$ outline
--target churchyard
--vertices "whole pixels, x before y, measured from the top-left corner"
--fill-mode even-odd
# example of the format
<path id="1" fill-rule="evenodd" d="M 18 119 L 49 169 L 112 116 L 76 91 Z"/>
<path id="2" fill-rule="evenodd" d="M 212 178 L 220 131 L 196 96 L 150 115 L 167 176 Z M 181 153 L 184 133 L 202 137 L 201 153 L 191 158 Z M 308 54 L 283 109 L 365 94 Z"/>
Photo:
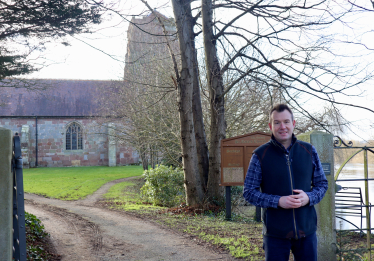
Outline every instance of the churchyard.
<path id="1" fill-rule="evenodd" d="M 126 166 L 122 167 L 86 167 L 64 168 L 48 168 L 24 169 L 25 193 L 33 193 L 66 201 L 81 199 L 95 192 L 100 186 L 109 181 L 120 178 L 135 177 L 132 181 L 119 183 L 111 187 L 98 204 L 103 208 L 116 209 L 158 224 L 176 231 L 182 234 L 188 234 L 193 241 L 221 251 L 226 251 L 236 258 L 243 258 L 247 260 L 263 260 L 262 241 L 262 225 L 251 218 L 244 218 L 234 213 L 231 221 L 226 221 L 224 209 L 206 209 L 206 211 L 185 207 L 168 208 L 156 206 L 146 202 L 141 196 L 140 188 L 144 185 L 144 181 L 141 177 L 142 171 L 141 166 Z"/>
<path id="2" fill-rule="evenodd" d="M 144 180 L 141 176 L 143 172 L 141 166 L 122 166 L 120 167 L 89 167 L 24 169 L 25 193 L 35 193 L 46 197 L 55 198 L 65 201 L 72 201 L 82 199 L 91 194 L 107 182 L 122 178 L 132 177 L 131 180 L 113 185 L 97 204 L 100 208 L 121 211 L 141 219 L 152 222 L 181 234 L 186 235 L 193 241 L 200 245 L 220 251 L 228 252 L 235 258 L 246 260 L 264 260 L 264 254 L 262 248 L 262 223 L 254 221 L 254 208 L 248 207 L 249 213 L 244 214 L 233 211 L 232 221 L 227 221 L 225 217 L 225 209 L 208 207 L 204 210 L 185 206 L 181 203 L 174 207 L 170 208 L 155 206 L 147 202 L 141 194 L 141 188 L 144 184 Z M 337 238 L 343 248 L 347 249 L 365 245 L 365 237 L 360 237 L 352 233 Z M 362 260 L 360 255 L 350 255 L 350 260 Z M 240 187 L 233 191 L 233 197 L 240 192 Z"/>

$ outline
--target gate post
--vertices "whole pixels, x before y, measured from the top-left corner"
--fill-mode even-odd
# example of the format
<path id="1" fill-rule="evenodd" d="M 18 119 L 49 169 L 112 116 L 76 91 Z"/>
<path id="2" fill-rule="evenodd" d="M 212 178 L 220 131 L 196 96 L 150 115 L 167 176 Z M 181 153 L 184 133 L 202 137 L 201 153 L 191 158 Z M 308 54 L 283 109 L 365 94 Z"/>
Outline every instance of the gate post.
<path id="1" fill-rule="evenodd" d="M 12 205 L 13 197 L 13 177 L 11 173 L 12 145 L 12 131 L 8 129 L 2 128 L 0 126 L 0 260 L 8 261 L 12 260 L 13 250 L 13 231 L 12 233 L 13 225 L 13 203 Z"/>
<path id="2" fill-rule="evenodd" d="M 334 135 L 319 131 L 312 131 L 304 134 L 298 135 L 298 139 L 304 141 L 311 143 L 316 149 L 325 172 L 329 187 L 322 201 L 316 205 L 316 209 L 318 220 L 318 228 L 317 232 L 318 240 L 318 260 L 327 260 L 331 261 L 336 260 L 336 243 L 335 220 L 335 191 L 334 168 L 333 136 Z"/>

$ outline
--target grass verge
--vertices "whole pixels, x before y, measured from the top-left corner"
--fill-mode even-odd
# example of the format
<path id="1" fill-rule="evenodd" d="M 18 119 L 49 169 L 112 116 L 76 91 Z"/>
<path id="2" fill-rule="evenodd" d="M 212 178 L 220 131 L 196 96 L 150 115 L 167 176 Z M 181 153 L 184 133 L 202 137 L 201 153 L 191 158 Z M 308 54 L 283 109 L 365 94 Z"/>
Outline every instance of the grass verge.
<path id="1" fill-rule="evenodd" d="M 40 168 L 24 169 L 24 188 L 25 192 L 46 196 L 47 197 L 65 200 L 75 200 L 82 199 L 93 193 L 106 183 L 110 181 L 122 178 L 137 176 L 141 175 L 143 171 L 141 166 L 120 166 L 116 167 L 98 166 L 93 167 L 49 168 Z"/>
<path id="2" fill-rule="evenodd" d="M 109 190 L 104 196 L 104 200 L 101 202 L 112 208 L 129 211 L 136 211 L 140 213 L 152 213 L 152 210 L 156 210 L 165 209 L 162 207 L 154 206 L 150 204 L 143 201 L 140 195 L 139 191 L 142 183 L 143 185 L 142 179 L 139 179 L 134 182 L 124 182 L 113 185 Z"/>

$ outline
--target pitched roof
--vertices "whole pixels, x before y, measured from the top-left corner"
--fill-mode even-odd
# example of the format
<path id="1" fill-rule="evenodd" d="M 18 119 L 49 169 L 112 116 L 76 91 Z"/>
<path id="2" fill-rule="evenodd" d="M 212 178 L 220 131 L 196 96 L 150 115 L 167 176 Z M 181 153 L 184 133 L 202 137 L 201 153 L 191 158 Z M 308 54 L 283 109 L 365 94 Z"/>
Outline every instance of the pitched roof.
<path id="1" fill-rule="evenodd" d="M 100 89 L 107 86 L 123 84 L 123 81 L 107 81 L 85 80 L 67 80 L 45 79 L 41 79 L 24 82 L 20 81 L 15 84 L 9 84 L 9 82 L 0 82 L 0 117 L 3 116 L 98 116 L 100 103 Z M 12 87 L 3 87 L 7 85 Z"/>

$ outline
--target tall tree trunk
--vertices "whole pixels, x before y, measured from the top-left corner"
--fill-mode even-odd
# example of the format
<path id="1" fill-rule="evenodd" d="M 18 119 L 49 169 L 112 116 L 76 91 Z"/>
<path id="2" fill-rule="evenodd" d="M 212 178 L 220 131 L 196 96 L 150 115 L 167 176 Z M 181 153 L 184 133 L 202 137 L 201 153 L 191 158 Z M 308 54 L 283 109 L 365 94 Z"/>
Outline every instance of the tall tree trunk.
<path id="1" fill-rule="evenodd" d="M 209 155 L 204 126 L 203 115 L 201 101 L 199 83 L 199 74 L 197 58 L 197 53 L 195 47 L 195 43 L 193 40 L 194 58 L 194 67 L 193 90 L 193 112 L 196 143 L 198 160 L 198 164 L 200 176 L 204 191 L 205 193 L 207 190 L 207 186 L 209 170 Z"/>
<path id="2" fill-rule="evenodd" d="M 172 0 L 175 19 L 177 27 L 181 56 L 181 70 L 180 75 L 177 80 L 178 96 L 178 106 L 181 128 L 181 141 L 183 165 L 185 177 L 185 184 L 187 204 L 190 205 L 196 205 L 201 204 L 204 196 L 200 175 L 198 169 L 198 163 L 196 145 L 195 132 L 194 127 L 193 114 L 191 110 L 192 106 L 194 67 L 194 52 L 193 43 L 194 39 L 193 26 L 193 20 L 191 12 L 190 1 L 188 0 Z"/>
<path id="3" fill-rule="evenodd" d="M 225 136 L 226 124 L 224 114 L 224 100 L 223 95 L 224 89 L 220 66 L 217 55 L 216 40 L 213 31 L 212 0 L 202 0 L 202 21 L 204 41 L 205 59 L 210 98 L 211 118 L 211 136 L 209 152 L 209 162 L 208 195 L 210 201 L 218 199 L 223 196 L 223 188 L 219 186 L 220 180 L 220 166 L 221 162 L 220 143 Z"/>
<path id="4" fill-rule="evenodd" d="M 146 152 L 147 150 L 146 151 L 146 146 L 142 145 L 141 144 L 140 154 L 140 158 L 141 156 L 143 170 L 148 170 L 148 160 Z"/>
<path id="5" fill-rule="evenodd" d="M 156 159 L 155 154 L 154 145 L 150 145 L 149 150 L 150 148 L 150 158 L 151 168 L 155 169 L 156 163 Z"/>

